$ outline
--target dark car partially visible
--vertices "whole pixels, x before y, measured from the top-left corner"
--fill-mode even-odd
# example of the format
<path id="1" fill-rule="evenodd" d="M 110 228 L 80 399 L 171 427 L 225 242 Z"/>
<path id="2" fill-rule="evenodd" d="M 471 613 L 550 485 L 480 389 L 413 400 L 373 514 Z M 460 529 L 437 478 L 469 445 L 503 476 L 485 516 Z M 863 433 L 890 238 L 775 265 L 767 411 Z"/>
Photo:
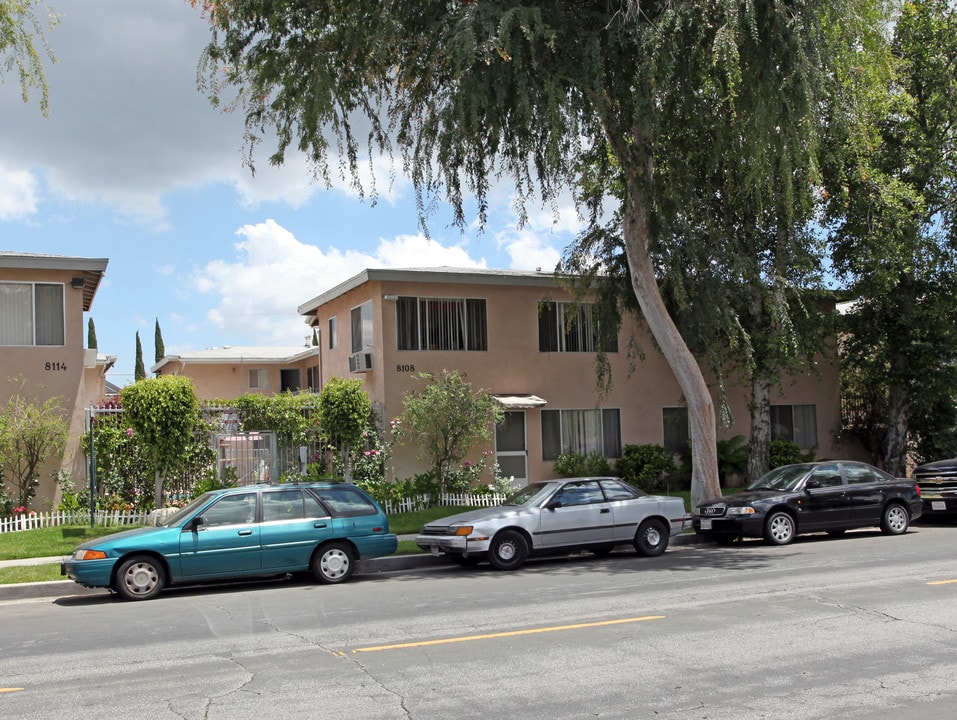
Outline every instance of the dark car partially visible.
<path id="1" fill-rule="evenodd" d="M 913 475 L 920 489 L 923 502 L 923 513 L 927 518 L 936 517 L 957 519 L 957 458 L 951 458 L 921 465 L 915 468 Z"/>
<path id="2" fill-rule="evenodd" d="M 824 461 L 784 466 L 772 470 L 738 494 L 705 502 L 695 508 L 692 524 L 697 533 L 721 543 L 729 543 L 744 537 L 764 538 L 769 544 L 782 545 L 789 543 L 799 534 L 818 532 L 838 534 L 853 528 L 877 526 L 886 534 L 896 535 L 906 533 L 910 523 L 922 514 L 920 491 L 914 480 L 897 478 L 866 463 L 843 461 Z"/>

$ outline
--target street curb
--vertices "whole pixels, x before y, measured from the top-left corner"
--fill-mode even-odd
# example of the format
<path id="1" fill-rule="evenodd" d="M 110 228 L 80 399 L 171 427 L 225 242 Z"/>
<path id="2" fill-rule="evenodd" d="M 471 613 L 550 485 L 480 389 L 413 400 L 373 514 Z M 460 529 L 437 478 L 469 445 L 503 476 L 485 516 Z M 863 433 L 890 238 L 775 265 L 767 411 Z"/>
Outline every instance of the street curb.
<path id="1" fill-rule="evenodd" d="M 33 599 L 100 594 L 107 591 L 103 588 L 86 588 L 70 580 L 0 585 L 0 601 L 10 600 Z M 436 557 L 426 554 L 397 555 L 358 561 L 356 569 L 357 574 L 373 574 L 445 567 L 449 567 L 454 564 L 442 557 Z M 671 538 L 669 546 L 695 544 L 707 541 L 693 533 L 683 533 Z"/>

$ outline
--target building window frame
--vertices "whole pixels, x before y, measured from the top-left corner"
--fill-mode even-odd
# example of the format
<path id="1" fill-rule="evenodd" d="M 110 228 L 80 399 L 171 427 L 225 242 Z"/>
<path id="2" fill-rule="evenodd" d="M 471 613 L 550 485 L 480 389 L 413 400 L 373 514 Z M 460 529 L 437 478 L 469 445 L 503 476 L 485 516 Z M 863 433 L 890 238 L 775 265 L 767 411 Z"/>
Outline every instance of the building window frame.
<path id="1" fill-rule="evenodd" d="M 351 309 L 350 314 L 351 338 L 351 352 L 355 353 L 374 347 L 373 336 L 373 305 L 371 299 Z"/>
<path id="2" fill-rule="evenodd" d="M 605 336 L 602 332 L 602 325 L 597 304 L 588 303 L 557 301 L 540 301 L 538 305 L 539 352 L 618 352 L 618 341 L 617 334 L 609 333 Z"/>
<path id="3" fill-rule="evenodd" d="M 784 439 L 796 443 L 804 452 L 818 446 L 818 437 L 816 404 L 772 404 L 770 410 L 771 418 L 771 440 Z"/>
<path id="4" fill-rule="evenodd" d="M 488 351 L 488 320 L 487 301 L 483 298 L 467 298 L 420 296 L 399 296 L 396 301 L 396 348 L 401 351 Z"/>
<path id="5" fill-rule="evenodd" d="M 620 458 L 622 449 L 621 430 L 621 414 L 619 408 L 588 408 L 586 409 L 550 409 L 541 411 L 542 435 L 542 457 L 544 461 L 554 461 L 560 454 L 575 453 L 584 455 L 597 454 L 610 459 Z"/>
<path id="6" fill-rule="evenodd" d="M 66 343 L 66 296 L 64 283 L 48 282 L 5 282 L 0 282 L 0 346 L 64 347 Z"/>
<path id="7" fill-rule="evenodd" d="M 269 387 L 268 382 L 268 370 L 265 368 L 248 368 L 248 387 L 251 389 L 266 389 Z"/>

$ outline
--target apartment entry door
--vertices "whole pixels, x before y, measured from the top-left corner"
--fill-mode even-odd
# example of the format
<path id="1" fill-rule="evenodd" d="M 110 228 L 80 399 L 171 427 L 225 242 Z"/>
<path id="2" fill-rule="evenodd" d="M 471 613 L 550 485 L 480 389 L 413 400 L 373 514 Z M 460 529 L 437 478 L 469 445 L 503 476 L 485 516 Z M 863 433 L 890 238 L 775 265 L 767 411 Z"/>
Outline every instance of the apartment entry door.
<path id="1" fill-rule="evenodd" d="M 495 443 L 496 458 L 502 477 L 513 477 L 516 485 L 523 486 L 528 484 L 526 435 L 526 420 L 524 411 L 506 411 L 503 422 L 496 426 Z"/>

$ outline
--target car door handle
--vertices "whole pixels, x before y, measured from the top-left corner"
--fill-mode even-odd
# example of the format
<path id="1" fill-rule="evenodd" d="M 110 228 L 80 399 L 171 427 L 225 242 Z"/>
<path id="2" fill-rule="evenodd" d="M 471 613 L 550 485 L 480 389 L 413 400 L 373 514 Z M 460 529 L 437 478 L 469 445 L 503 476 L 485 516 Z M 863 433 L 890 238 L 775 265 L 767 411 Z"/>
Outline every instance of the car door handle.
<path id="1" fill-rule="evenodd" d="M 605 514 L 610 512 L 610 509 L 608 508 L 602 508 L 600 511 L 601 514 Z"/>
<path id="2" fill-rule="evenodd" d="M 239 537 L 240 536 L 248 536 L 252 534 L 252 530 L 242 530 L 238 532 Z"/>
<path id="3" fill-rule="evenodd" d="M 314 523 L 314 528 L 320 529 L 322 528 L 326 528 L 327 526 L 328 525 L 324 522 L 317 522 L 319 523 Z"/>

